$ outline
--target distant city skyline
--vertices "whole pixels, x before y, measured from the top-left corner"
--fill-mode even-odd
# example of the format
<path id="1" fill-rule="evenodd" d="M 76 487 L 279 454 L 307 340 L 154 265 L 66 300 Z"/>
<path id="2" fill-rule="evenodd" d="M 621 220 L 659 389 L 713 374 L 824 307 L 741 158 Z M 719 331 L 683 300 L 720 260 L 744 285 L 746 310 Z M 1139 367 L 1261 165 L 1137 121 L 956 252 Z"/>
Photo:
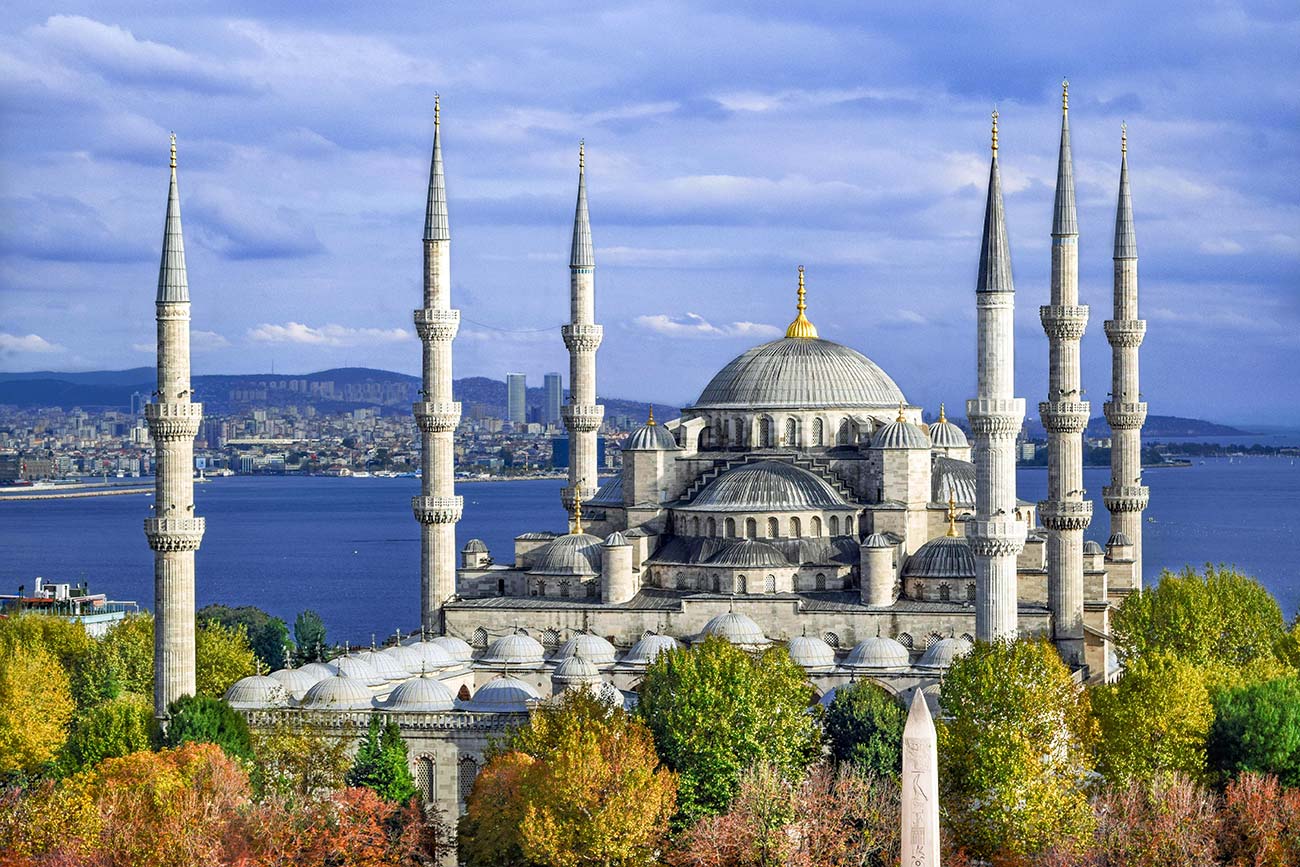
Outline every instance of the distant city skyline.
<path id="1" fill-rule="evenodd" d="M 1036 309 L 1046 302 L 1060 76 L 1069 75 L 1080 216 L 1081 296 L 1094 312 L 1082 345 L 1084 386 L 1096 406 L 1109 390 L 1109 352 L 1099 324 L 1107 316 L 1119 122 L 1127 119 L 1147 338 L 1141 379 L 1152 412 L 1238 422 L 1300 423 L 1300 389 L 1289 361 L 1300 348 L 1300 144 L 1294 87 L 1300 18 L 1291 7 L 1197 3 L 1172 16 L 1156 8 L 994 10 L 953 5 L 927 16 L 892 9 L 754 7 L 549 7 L 501 19 L 486 10 L 395 4 L 381 11 L 280 9 L 269 15 L 72 3 L 57 14 L 19 3 L 0 29 L 5 135 L 0 138 L 0 370 L 114 369 L 152 364 L 152 302 L 166 193 L 167 130 L 176 129 L 194 319 L 194 372 L 305 371 L 354 364 L 418 373 L 421 353 L 409 317 L 419 301 L 419 244 L 435 91 L 441 91 L 456 304 L 463 310 L 454 377 L 521 371 L 536 380 L 566 363 L 558 326 L 567 318 L 567 249 L 578 138 L 585 137 L 596 266 L 596 319 L 607 327 L 598 362 L 599 392 L 686 405 L 729 358 L 777 333 L 792 316 L 796 264 L 807 266 L 809 317 L 826 337 L 860 349 L 892 375 L 911 402 L 932 410 L 974 395 L 973 294 L 989 110 L 997 103 L 1017 299 L 1017 393 L 1041 401 L 1048 352 Z M 996 50 L 1014 31 L 1017 51 Z"/>

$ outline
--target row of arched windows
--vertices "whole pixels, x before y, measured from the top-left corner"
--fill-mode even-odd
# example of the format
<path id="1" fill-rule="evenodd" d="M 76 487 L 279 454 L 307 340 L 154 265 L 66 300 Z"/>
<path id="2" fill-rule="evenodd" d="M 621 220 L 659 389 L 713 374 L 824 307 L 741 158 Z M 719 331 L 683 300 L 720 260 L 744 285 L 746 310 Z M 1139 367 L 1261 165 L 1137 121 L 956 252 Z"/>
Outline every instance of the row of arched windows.
<path id="1" fill-rule="evenodd" d="M 851 423 L 847 417 L 841 417 L 835 424 L 818 417 L 814 417 L 805 438 L 801 419 L 791 416 L 785 419 L 779 430 L 775 419 L 767 414 L 757 419 L 757 431 L 753 431 L 750 418 L 736 417 L 728 420 L 721 417 L 715 417 L 707 430 L 707 440 L 710 445 L 721 447 L 729 446 L 766 448 L 785 447 L 821 447 L 832 445 L 830 438 L 833 429 L 834 445 L 847 445 L 853 442 L 853 433 Z"/>
<path id="2" fill-rule="evenodd" d="M 715 517 L 693 516 L 683 520 L 683 529 L 696 537 L 718 537 L 720 526 L 723 538 L 739 538 L 737 518 L 724 518 L 720 525 Z M 799 539 L 804 537 L 804 523 L 802 518 L 795 516 L 788 518 L 783 527 L 781 519 L 773 516 L 767 518 L 765 524 L 766 538 L 774 539 L 783 538 Z M 840 535 L 842 526 L 844 535 L 854 535 L 854 516 L 846 516 L 841 520 L 839 516 L 831 515 L 826 523 L 831 537 Z M 758 538 L 759 520 L 751 517 L 743 519 L 744 537 L 750 539 Z M 823 523 L 820 516 L 812 516 L 808 521 L 808 536 L 819 539 L 823 534 Z"/>

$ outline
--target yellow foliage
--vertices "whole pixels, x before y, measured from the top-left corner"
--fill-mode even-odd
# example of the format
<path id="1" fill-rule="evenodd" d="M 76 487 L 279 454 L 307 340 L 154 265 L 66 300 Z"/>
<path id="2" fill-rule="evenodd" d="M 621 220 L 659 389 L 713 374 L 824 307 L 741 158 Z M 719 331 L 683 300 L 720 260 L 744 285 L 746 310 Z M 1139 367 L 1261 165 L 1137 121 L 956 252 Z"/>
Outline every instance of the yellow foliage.
<path id="1" fill-rule="evenodd" d="M 40 644 L 0 646 L 0 771 L 32 772 L 53 758 L 66 740 L 68 724 L 74 709 L 68 676 L 56 657 Z"/>

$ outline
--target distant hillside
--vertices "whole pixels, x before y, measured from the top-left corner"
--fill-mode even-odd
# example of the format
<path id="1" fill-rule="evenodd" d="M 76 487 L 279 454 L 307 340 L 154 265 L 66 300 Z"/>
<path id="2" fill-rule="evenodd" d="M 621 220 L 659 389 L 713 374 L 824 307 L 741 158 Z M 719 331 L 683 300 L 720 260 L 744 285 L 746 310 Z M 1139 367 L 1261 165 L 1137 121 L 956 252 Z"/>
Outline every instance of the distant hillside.
<path id="1" fill-rule="evenodd" d="M 1204 420 L 1162 415 L 1148 415 L 1143 430 L 1144 435 L 1154 437 L 1187 437 L 1243 435 L 1249 432 L 1232 427 Z M 1095 417 L 1090 420 L 1084 434 L 1090 438 L 1105 438 L 1111 436 L 1111 431 L 1104 417 Z M 1026 422 L 1026 432 L 1030 439 L 1045 439 L 1047 435 L 1039 419 L 1033 419 Z"/>

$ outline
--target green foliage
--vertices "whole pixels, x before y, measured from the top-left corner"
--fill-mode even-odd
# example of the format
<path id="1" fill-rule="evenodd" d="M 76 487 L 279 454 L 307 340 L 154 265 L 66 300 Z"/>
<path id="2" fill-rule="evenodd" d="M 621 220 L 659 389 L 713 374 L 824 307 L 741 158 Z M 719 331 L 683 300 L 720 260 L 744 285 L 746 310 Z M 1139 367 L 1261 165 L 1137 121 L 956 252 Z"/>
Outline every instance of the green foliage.
<path id="1" fill-rule="evenodd" d="M 839 763 L 850 763 L 876 776 L 897 776 L 901 771 L 901 748 L 903 731 L 906 721 L 906 711 L 888 692 L 868 681 L 860 681 L 839 688 L 827 708 L 824 729 L 832 757 Z"/>
<path id="2" fill-rule="evenodd" d="M 347 786 L 369 788 L 383 799 L 394 803 L 405 804 L 420 793 L 409 769 L 407 748 L 394 721 L 381 722 L 378 714 L 371 716 L 367 733 L 358 751 L 346 778 Z"/>
<path id="3" fill-rule="evenodd" d="M 28 612 L 12 617 L 0 618 L 0 646 L 10 646 L 23 645 L 29 647 L 39 645 L 56 658 L 65 671 L 72 672 L 92 649 L 95 642 L 81 623 L 45 614 Z"/>
<path id="4" fill-rule="evenodd" d="M 111 672 L 120 691 L 133 693 L 144 696 L 153 696 L 154 620 L 152 614 L 142 613 L 130 616 L 113 626 L 99 642 L 99 651 L 107 658 L 97 662 L 103 671 Z"/>
<path id="5" fill-rule="evenodd" d="M 288 628 L 283 620 L 253 606 L 231 607 L 213 604 L 200 609 L 197 615 L 198 622 L 215 621 L 228 628 L 243 626 L 250 645 L 260 662 L 269 670 L 284 668 L 288 663 L 287 655 L 291 640 Z"/>
<path id="6" fill-rule="evenodd" d="M 0 644 L 0 775 L 14 774 L 29 775 L 41 772 L 60 750 L 67 737 L 66 726 L 74 707 L 68 678 L 57 658 L 41 642 L 30 644 Z"/>
<path id="7" fill-rule="evenodd" d="M 323 621 L 317 613 L 311 610 L 304 610 L 297 615 L 292 629 L 300 663 L 323 661 L 326 647 L 326 631 Z"/>
<path id="8" fill-rule="evenodd" d="M 1099 769 L 1111 783 L 1124 784 L 1134 782 L 1149 784 L 1180 774 L 1199 781 L 1205 774 L 1205 743 L 1214 713 L 1204 673 L 1193 664 L 1170 654 L 1153 654 L 1134 661 L 1117 683 L 1098 686 L 1091 690 L 1091 703 L 1099 724 L 1101 736 L 1098 752 Z"/>
<path id="9" fill-rule="evenodd" d="M 223 700 L 203 695 L 181 697 L 168 706 L 170 718 L 165 731 L 159 737 L 162 746 L 175 747 L 188 742 L 211 743 L 221 747 L 228 755 L 236 758 L 249 759 L 253 757 L 250 731 L 244 719 Z"/>
<path id="10" fill-rule="evenodd" d="M 1300 678 L 1288 677 L 1219 692 L 1214 699 L 1215 719 L 1210 728 L 1207 744 L 1208 764 L 1223 783 L 1243 772 L 1252 771 L 1276 775 L 1284 786 L 1300 788 Z"/>
<path id="11" fill-rule="evenodd" d="M 297 718 L 279 720 L 254 732 L 252 739 L 254 759 L 250 776 L 254 791 L 259 799 L 269 798 L 289 804 L 302 803 L 325 791 L 337 790 L 344 786 L 345 776 L 351 764 L 349 739 L 334 737 Z"/>
<path id="12" fill-rule="evenodd" d="M 151 734 L 154 724 L 152 705 L 146 698 L 130 694 L 125 694 L 80 711 L 74 718 L 60 764 L 66 773 L 74 773 L 95 765 L 104 758 L 125 756 L 151 747 Z"/>
<path id="13" fill-rule="evenodd" d="M 114 697 L 122 692 L 152 697 L 154 676 L 154 617 L 148 613 L 130 616 L 117 624 L 99 641 L 86 658 L 83 670 L 79 669 L 74 682 L 82 697 L 88 704 Z M 242 626 L 228 627 L 216 621 L 207 621 L 198 625 L 195 638 L 196 689 L 199 694 L 220 697 L 236 680 L 255 673 L 255 657 Z"/>
<path id="14" fill-rule="evenodd" d="M 942 684 L 941 703 L 946 717 L 937 728 L 941 797 L 955 841 L 974 855 L 986 857 L 999 853 L 1017 856 L 1036 854 L 1053 847 L 1069 847 L 1090 833 L 1091 817 L 1083 781 L 1089 770 L 1089 754 L 1095 731 L 1085 694 L 1075 683 L 1053 647 L 1043 640 L 979 643 L 970 654 L 954 662 Z"/>
<path id="15" fill-rule="evenodd" d="M 689 821 L 725 810 L 736 792 L 744 769 L 765 762 L 795 780 L 820 752 L 818 720 L 809 710 L 811 690 L 801 669 L 790 658 L 784 648 L 774 648 L 754 657 L 715 635 L 693 648 L 660 654 L 647 671 L 641 687 L 639 712 L 652 730 L 659 753 L 666 765 L 680 775 L 678 805 L 680 818 Z"/>
<path id="16" fill-rule="evenodd" d="M 256 658 L 242 625 L 228 627 L 210 620 L 197 628 L 195 645 L 196 691 L 201 695 L 221 698 L 235 681 L 254 674 L 256 670 Z"/>

